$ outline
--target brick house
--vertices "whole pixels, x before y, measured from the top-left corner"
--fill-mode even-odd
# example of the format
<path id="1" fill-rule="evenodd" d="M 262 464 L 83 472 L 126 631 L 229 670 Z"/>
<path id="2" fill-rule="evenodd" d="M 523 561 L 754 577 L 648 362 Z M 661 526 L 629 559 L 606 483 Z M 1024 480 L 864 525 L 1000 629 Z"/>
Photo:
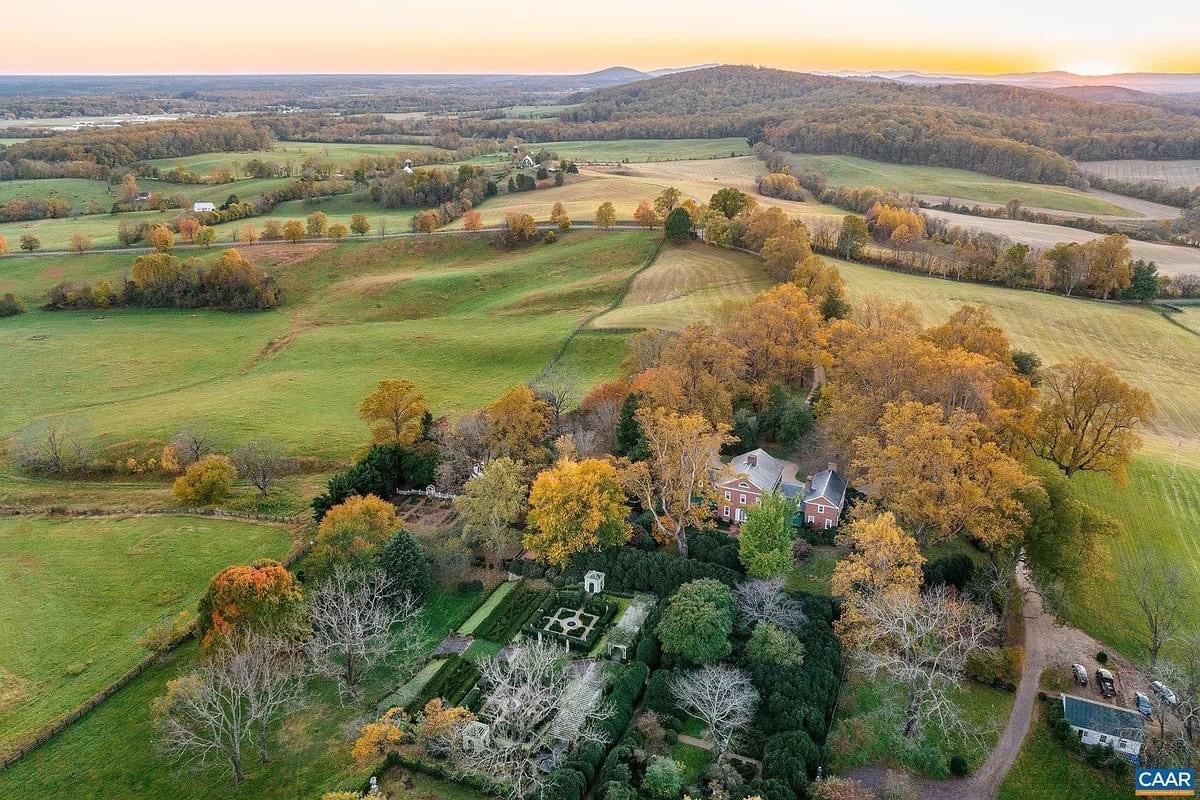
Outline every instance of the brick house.
<path id="1" fill-rule="evenodd" d="M 803 521 L 815 529 L 830 529 L 838 526 L 844 505 L 848 485 L 845 479 L 836 469 L 836 464 L 830 463 L 827 468 L 809 477 L 805 484 L 803 496 L 800 502 L 800 510 Z"/>
<path id="2" fill-rule="evenodd" d="M 739 525 L 746 520 L 749 508 L 759 503 L 764 495 L 777 489 L 781 482 L 784 470 L 784 463 L 774 458 L 760 448 L 732 458 L 725 471 L 717 476 L 715 486 L 718 496 L 717 516 L 724 521 Z"/>

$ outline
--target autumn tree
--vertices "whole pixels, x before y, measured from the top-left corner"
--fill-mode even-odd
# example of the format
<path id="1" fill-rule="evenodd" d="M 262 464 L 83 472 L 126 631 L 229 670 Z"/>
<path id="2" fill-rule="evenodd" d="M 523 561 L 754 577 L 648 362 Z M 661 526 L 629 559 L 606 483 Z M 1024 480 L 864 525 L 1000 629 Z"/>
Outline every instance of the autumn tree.
<path id="1" fill-rule="evenodd" d="M 795 284 L 785 283 L 776 286 L 758 295 L 751 304 L 736 315 L 727 332 L 729 341 L 741 348 L 745 355 L 745 379 L 752 384 L 764 386 L 776 383 L 798 387 L 810 370 L 816 365 L 823 338 L 821 314 L 803 290 Z"/>
<path id="2" fill-rule="evenodd" d="M 1113 234 L 1085 243 L 1083 247 L 1087 263 L 1087 288 L 1094 295 L 1104 299 L 1130 288 L 1132 275 L 1131 266 L 1131 252 L 1128 244 L 1129 240 L 1125 234 Z"/>
<path id="3" fill-rule="evenodd" d="M 473 209 L 463 214 L 463 226 L 466 231 L 473 233 L 477 232 L 482 229 L 483 225 L 481 213 Z"/>
<path id="4" fill-rule="evenodd" d="M 596 226 L 604 230 L 611 228 L 616 222 L 616 211 L 613 203 L 605 200 L 598 208 L 595 214 L 594 223 Z"/>
<path id="5" fill-rule="evenodd" d="M 282 237 L 289 242 L 296 243 L 300 242 L 305 237 L 305 225 L 299 220 L 288 220 L 283 223 L 281 231 Z"/>
<path id="6" fill-rule="evenodd" d="M 139 193 L 139 188 L 137 184 L 136 176 L 131 172 L 125 174 L 118 185 L 117 190 L 117 197 L 119 203 L 126 204 L 131 204 L 136 201 Z"/>
<path id="7" fill-rule="evenodd" d="M 392 504 L 373 495 L 362 496 L 354 495 L 329 510 L 322 519 L 316 534 L 316 543 L 309 558 L 309 570 L 316 575 L 329 574 L 337 564 L 350 564 L 362 569 L 371 569 L 378 553 L 402 526 Z"/>
<path id="8" fill-rule="evenodd" d="M 863 622 L 859 605 L 871 596 L 895 592 L 911 597 L 919 592 L 922 580 L 922 566 L 925 560 L 915 539 L 900 527 L 892 513 L 886 512 L 870 518 L 855 520 L 840 533 L 840 538 L 851 547 L 851 552 L 835 565 L 831 581 L 831 594 L 843 599 L 844 609 L 838 630 L 844 638 L 853 638 L 856 627 Z"/>
<path id="9" fill-rule="evenodd" d="M 489 425 L 489 435 L 490 449 L 495 457 L 504 456 L 528 463 L 544 462 L 546 456 L 545 439 L 549 433 L 552 417 L 552 410 L 548 403 L 536 396 L 529 386 L 522 384 L 509 388 L 492 404 L 483 410 Z"/>
<path id="10" fill-rule="evenodd" d="M 351 216 L 350 229 L 356 236 L 363 236 L 371 230 L 371 226 L 366 215 L 360 214 L 355 214 Z"/>
<path id="11" fill-rule="evenodd" d="M 0 236 L 0 257 L 3 257 L 9 253 L 9 244 L 7 238 L 3 236 Z"/>
<path id="12" fill-rule="evenodd" d="M 236 233 L 236 240 L 243 244 L 252 244 L 259 240 L 259 234 L 253 225 L 246 223 L 239 227 Z"/>
<path id="13" fill-rule="evenodd" d="M 306 230 L 308 235 L 312 237 L 320 237 L 326 234 L 328 227 L 328 217 L 323 211 L 314 211 L 307 216 L 306 221 Z"/>
<path id="14" fill-rule="evenodd" d="M 174 233 L 170 228 L 164 225 L 159 225 L 151 228 L 148 238 L 149 242 L 154 249 L 161 253 L 170 252 L 174 246 Z"/>
<path id="15" fill-rule="evenodd" d="M 283 224 L 274 219 L 267 219 L 263 224 L 262 232 L 260 239 L 268 241 L 278 241 L 284 239 Z"/>
<path id="16" fill-rule="evenodd" d="M 373 442 L 381 444 L 411 444 L 421 435 L 422 421 L 428 410 L 424 397 L 418 392 L 412 382 L 402 379 L 383 379 L 377 384 L 377 388 L 360 403 L 359 417 L 371 427 Z"/>
<path id="17" fill-rule="evenodd" d="M 454 499 L 454 506 L 463 519 L 463 537 L 469 544 L 480 547 L 498 562 L 509 556 L 520 542 L 520 535 L 516 526 L 525 511 L 528 492 L 526 465 L 507 457 L 501 457 L 489 463 L 477 474 L 468 480 L 462 490 Z"/>
<path id="18" fill-rule="evenodd" d="M 843 218 L 841 229 L 837 239 L 836 247 L 838 255 L 842 258 L 851 260 L 859 258 L 869 238 L 869 234 L 866 223 L 862 218 L 855 215 L 848 215 Z"/>
<path id="19" fill-rule="evenodd" d="M 230 639 L 253 633 L 288 635 L 295 632 L 303 600 L 301 588 L 291 572 L 274 560 L 262 559 L 250 565 L 233 565 L 222 570 L 213 577 L 199 603 L 197 633 L 203 647 L 208 648 Z"/>
<path id="20" fill-rule="evenodd" d="M 712 525 L 710 505 L 717 502 L 707 471 L 718 462 L 721 447 L 732 441 L 727 424 L 713 425 L 699 414 L 684 415 L 668 409 L 645 407 L 636 412 L 648 454 L 647 460 L 628 464 L 622 469 L 622 481 L 627 491 L 638 499 L 654 520 L 654 536 L 662 543 L 675 545 L 684 558 L 688 554 L 687 527 L 706 528 Z"/>
<path id="21" fill-rule="evenodd" d="M 21 250 L 31 253 L 41 249 L 41 243 L 39 238 L 30 234 L 25 234 L 20 237 L 19 244 Z"/>
<path id="22" fill-rule="evenodd" d="M 817 255 L 811 255 L 795 265 L 792 275 L 792 282 L 803 289 L 813 303 L 824 303 L 831 294 L 842 299 L 845 294 L 845 283 L 837 267 Z M 822 314 L 827 319 L 842 315 Z"/>
<path id="23" fill-rule="evenodd" d="M 1125 467 L 1140 444 L 1137 428 L 1153 421 L 1157 410 L 1150 394 L 1125 382 L 1108 365 L 1089 357 L 1079 357 L 1042 371 L 1041 396 L 1033 445 L 1036 453 L 1056 464 L 1070 478 L 1078 471 L 1106 472 L 1119 481 L 1124 479 Z"/>
<path id="24" fill-rule="evenodd" d="M 524 546 L 536 552 L 544 559 L 564 568 L 576 553 L 621 545 L 627 541 L 632 531 L 626 519 L 628 510 L 616 469 L 611 463 L 597 459 L 586 459 L 578 462 L 565 459 L 539 473 L 533 484 L 529 497 L 528 527 L 523 540 Z"/>
<path id="25" fill-rule="evenodd" d="M 797 265 L 809 258 L 812 254 L 806 231 L 793 227 L 788 227 L 778 234 L 770 237 L 764 243 L 760 251 L 767 274 L 777 282 L 788 280 L 794 276 Z"/>
<path id="26" fill-rule="evenodd" d="M 227 456 L 212 454 L 204 457 L 187 467 L 186 472 L 174 481 L 173 491 L 181 503 L 192 505 L 208 505 L 227 498 L 231 493 L 237 474 L 236 467 Z"/>
<path id="27" fill-rule="evenodd" d="M 660 224 L 660 219 L 651 203 L 647 201 L 641 201 L 635 210 L 634 215 L 634 219 L 639 225 L 652 230 Z"/>
<path id="28" fill-rule="evenodd" d="M 973 414 L 957 410 L 944 420 L 942 409 L 934 405 L 908 402 L 888 405 L 878 423 L 878 434 L 859 437 L 855 443 L 855 468 L 861 471 L 863 483 L 873 487 L 873 494 L 922 540 L 943 541 L 965 532 L 988 548 L 1002 550 L 1020 536 L 1030 517 L 1020 498 L 1023 493 L 1037 486 L 1037 482 L 990 438 Z"/>
<path id="29" fill-rule="evenodd" d="M 616 442 L 616 433 L 624 403 L 629 394 L 629 384 L 625 381 L 619 379 L 598 384 L 581 400 L 580 407 L 587 419 L 588 428 L 593 432 L 600 452 L 613 452 Z"/>
<path id="30" fill-rule="evenodd" d="M 945 351 L 957 347 L 969 352 L 983 355 L 1001 364 L 1011 364 L 1013 357 L 1012 350 L 1006 334 L 996 322 L 987 306 L 966 304 L 956 310 L 944 324 L 929 328 L 924 335 Z"/>
<path id="31" fill-rule="evenodd" d="M 796 510 L 796 504 L 777 492 L 769 492 L 762 497 L 759 503 L 752 507 L 745 522 L 741 526 L 738 537 L 739 557 L 749 576 L 766 578 L 782 575 L 790 568 L 795 535 L 791 525 L 791 519 Z"/>
<path id="32" fill-rule="evenodd" d="M 422 233 L 431 234 L 439 227 L 441 221 L 438 213 L 433 210 L 427 210 L 419 212 L 414 218 L 413 225 L 415 230 Z"/>
<path id="33" fill-rule="evenodd" d="M 189 216 L 184 216 L 177 221 L 176 225 L 179 235 L 186 241 L 194 241 L 197 232 L 200 228 L 201 224 L 196 218 Z"/>
<path id="34" fill-rule="evenodd" d="M 559 230 L 564 232 L 570 229 L 572 222 L 562 202 L 556 201 L 551 209 L 550 220 Z"/>
<path id="35" fill-rule="evenodd" d="M 665 220 L 669 215 L 679 204 L 682 198 L 682 193 L 674 187 L 665 187 L 654 201 L 654 209 L 658 218 Z"/>
<path id="36" fill-rule="evenodd" d="M 753 198 L 740 190 L 730 187 L 725 187 L 714 193 L 709 199 L 708 206 L 724 215 L 728 219 L 734 219 L 753 203 Z"/>
<path id="37" fill-rule="evenodd" d="M 70 238 L 70 250 L 76 254 L 81 255 L 92 248 L 92 240 L 86 235 L 79 232 L 74 232 Z"/>
<path id="38" fill-rule="evenodd" d="M 347 226 L 339 222 L 328 226 L 327 235 L 336 241 L 339 241 L 344 238 L 349 234 L 349 230 Z"/>

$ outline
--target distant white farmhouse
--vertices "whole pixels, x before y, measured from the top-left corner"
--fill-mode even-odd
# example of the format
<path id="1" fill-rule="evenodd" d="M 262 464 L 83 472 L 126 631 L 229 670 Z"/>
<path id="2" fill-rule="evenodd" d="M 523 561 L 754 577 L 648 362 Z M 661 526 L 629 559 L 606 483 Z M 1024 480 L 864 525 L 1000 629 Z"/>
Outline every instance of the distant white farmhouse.
<path id="1" fill-rule="evenodd" d="M 1141 746 L 1145 738 L 1145 720 L 1142 715 L 1132 710 L 1063 693 L 1062 698 L 1064 717 L 1084 744 L 1106 746 L 1116 751 L 1135 765 L 1139 763 Z"/>
<path id="2" fill-rule="evenodd" d="M 192 211 L 197 213 L 204 212 L 215 212 L 215 204 L 211 202 L 194 202 Z"/>
<path id="3" fill-rule="evenodd" d="M 532 168 L 536 166 L 536 163 L 530 154 L 526 154 L 519 162 L 519 166 L 522 168 Z"/>

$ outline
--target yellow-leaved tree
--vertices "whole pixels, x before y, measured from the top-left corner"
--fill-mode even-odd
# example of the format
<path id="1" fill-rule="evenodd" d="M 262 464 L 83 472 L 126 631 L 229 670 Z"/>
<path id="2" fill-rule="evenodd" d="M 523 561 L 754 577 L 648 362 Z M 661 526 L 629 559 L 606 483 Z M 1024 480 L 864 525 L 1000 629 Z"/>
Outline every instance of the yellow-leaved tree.
<path id="1" fill-rule="evenodd" d="M 622 471 L 622 483 L 654 517 L 654 537 L 665 544 L 675 544 L 682 556 L 687 557 L 688 550 L 686 532 L 687 527 L 704 528 L 712 525 L 711 505 L 716 504 L 716 495 L 708 476 L 709 469 L 719 461 L 720 447 L 734 440 L 729 434 L 730 426 L 723 424 L 714 425 L 699 414 L 683 414 L 661 407 L 645 407 L 638 410 L 637 417 L 649 455 L 646 460 L 627 464 Z"/>
<path id="2" fill-rule="evenodd" d="M 633 530 L 626 520 L 628 510 L 616 468 L 609 462 L 598 459 L 575 461 L 564 459 L 539 473 L 532 486 L 529 499 L 528 526 L 523 541 L 525 546 L 553 564 L 564 568 L 573 556 L 581 552 L 620 545 L 627 541 Z"/>
<path id="3" fill-rule="evenodd" d="M 428 409 L 425 401 L 412 382 L 401 379 L 384 379 L 379 382 L 376 389 L 360 403 L 359 415 L 371 428 L 374 442 L 382 444 L 409 444 L 416 440 L 421 432 L 422 420 Z"/>
<path id="4" fill-rule="evenodd" d="M 852 548 L 849 555 L 836 563 L 831 580 L 831 594 L 843 599 L 843 614 L 837 625 L 839 634 L 846 641 L 852 641 L 861 622 L 860 604 L 871 597 L 893 592 L 915 597 L 920 590 L 924 558 L 914 537 L 903 530 L 892 513 L 886 512 L 870 518 L 855 520 L 838 537 Z"/>
<path id="5" fill-rule="evenodd" d="M 552 410 L 548 403 L 536 396 L 528 385 L 522 384 L 509 388 L 492 404 L 483 410 L 489 425 L 489 448 L 494 458 L 506 456 L 515 460 L 530 463 L 545 462 L 547 453 L 545 443 L 552 421 Z"/>
<path id="6" fill-rule="evenodd" d="M 942 541 L 966 532 L 989 548 L 1002 549 L 1021 535 L 1030 517 L 1019 496 L 1039 484 L 989 436 L 975 415 L 957 410 L 946 419 L 940 406 L 915 402 L 889 404 L 879 421 L 877 433 L 859 437 L 855 442 L 855 467 L 861 471 L 863 483 L 872 487 L 874 496 L 922 541 Z"/>
<path id="7" fill-rule="evenodd" d="M 616 220 L 616 211 L 613 203 L 605 200 L 598 208 L 595 214 L 594 222 L 597 227 L 607 230 L 615 224 Z"/>
<path id="8" fill-rule="evenodd" d="M 373 495 L 362 496 L 354 495 L 328 510 L 322 519 L 316 535 L 316 544 L 309 558 L 309 572 L 318 576 L 330 573 L 336 565 L 344 563 L 368 569 L 373 568 L 376 555 L 402 526 L 392 504 Z"/>

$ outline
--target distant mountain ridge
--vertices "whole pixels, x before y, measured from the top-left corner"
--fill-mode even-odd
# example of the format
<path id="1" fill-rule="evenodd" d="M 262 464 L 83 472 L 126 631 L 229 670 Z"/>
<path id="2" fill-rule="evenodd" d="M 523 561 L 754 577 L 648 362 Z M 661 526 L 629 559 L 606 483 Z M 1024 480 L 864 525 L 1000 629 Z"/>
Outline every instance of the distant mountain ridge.
<path id="1" fill-rule="evenodd" d="M 817 73 L 836 77 L 855 78 L 878 78 L 916 84 L 992 83 L 1042 89 L 1056 89 L 1072 87 L 1114 87 L 1155 94 L 1186 94 L 1200 92 L 1200 73 L 1124 73 L 1104 75 L 1081 75 L 1062 70 L 1054 71 L 989 75 L 981 74 L 934 73 L 898 70 L 866 71 L 843 70 Z"/>

